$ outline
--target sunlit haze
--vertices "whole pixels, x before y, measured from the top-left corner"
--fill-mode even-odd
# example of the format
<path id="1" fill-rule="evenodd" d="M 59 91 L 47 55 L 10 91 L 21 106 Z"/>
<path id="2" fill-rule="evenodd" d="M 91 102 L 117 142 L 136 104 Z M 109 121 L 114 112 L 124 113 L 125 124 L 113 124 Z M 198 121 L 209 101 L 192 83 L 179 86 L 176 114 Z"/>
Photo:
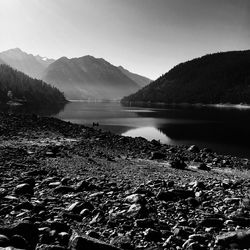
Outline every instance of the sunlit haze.
<path id="1" fill-rule="evenodd" d="M 121 65 L 130 70 L 153 79 L 157 78 L 178 63 L 209 53 L 221 51 L 249 49 L 250 41 L 250 0 L 244 0 L 107 0 L 0 0 L 0 26 L 1 34 L 0 51 L 18 47 L 27 52 L 57 59 L 62 56 L 75 57 L 90 55 L 103 58 L 115 65 Z"/>

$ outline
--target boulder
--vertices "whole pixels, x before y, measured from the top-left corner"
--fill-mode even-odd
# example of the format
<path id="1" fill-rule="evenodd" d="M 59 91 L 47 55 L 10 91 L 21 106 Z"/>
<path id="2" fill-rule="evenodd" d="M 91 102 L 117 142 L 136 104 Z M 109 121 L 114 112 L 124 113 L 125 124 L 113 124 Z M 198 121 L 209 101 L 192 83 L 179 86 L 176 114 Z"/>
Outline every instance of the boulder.
<path id="1" fill-rule="evenodd" d="M 83 250 L 87 249 L 96 250 L 121 250 L 120 248 L 113 246 L 104 242 L 88 236 L 86 235 L 81 235 L 74 231 L 73 232 L 69 241 L 69 248 L 72 250 Z"/>

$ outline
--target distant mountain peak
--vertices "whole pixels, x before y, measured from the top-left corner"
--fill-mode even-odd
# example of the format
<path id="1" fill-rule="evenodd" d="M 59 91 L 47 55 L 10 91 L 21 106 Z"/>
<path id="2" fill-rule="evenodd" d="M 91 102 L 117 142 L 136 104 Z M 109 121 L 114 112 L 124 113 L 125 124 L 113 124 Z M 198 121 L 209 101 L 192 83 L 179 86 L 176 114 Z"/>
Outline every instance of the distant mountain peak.
<path id="1" fill-rule="evenodd" d="M 19 48 L 15 48 L 0 52 L 0 59 L 7 64 L 16 69 L 34 78 L 41 78 L 42 73 L 51 63 L 55 61 L 54 59 L 48 59 L 47 57 L 43 57 L 39 55 L 34 56 L 33 54 L 29 54 L 25 52 Z"/>

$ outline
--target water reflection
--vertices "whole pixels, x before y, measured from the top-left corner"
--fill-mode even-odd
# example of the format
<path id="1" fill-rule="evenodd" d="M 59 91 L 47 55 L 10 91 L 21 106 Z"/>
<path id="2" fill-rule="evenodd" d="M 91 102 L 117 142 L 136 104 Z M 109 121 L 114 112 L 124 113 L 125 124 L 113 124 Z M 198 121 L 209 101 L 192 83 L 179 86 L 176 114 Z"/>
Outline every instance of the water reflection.
<path id="1" fill-rule="evenodd" d="M 123 136 L 136 137 L 140 136 L 147 139 L 147 140 L 151 140 L 150 141 L 154 139 L 157 140 L 159 140 L 161 143 L 172 144 L 172 142 L 170 138 L 165 134 L 161 132 L 161 131 L 154 127 L 143 127 L 139 128 L 131 129 L 126 132 L 122 134 Z"/>
<path id="2" fill-rule="evenodd" d="M 237 109 L 197 106 L 175 106 L 171 105 L 160 108 L 155 106 L 139 107 L 125 107 L 118 103 L 98 103 L 72 102 L 63 107 L 52 107 L 45 109 L 30 107 L 12 107 L 23 112 L 30 112 L 45 115 L 52 115 L 63 120 L 91 126 L 94 121 L 100 124 L 99 128 L 116 133 L 134 137 L 139 136 L 144 137 L 150 140 L 154 139 L 159 140 L 164 143 L 177 145 L 184 144 L 188 145 L 195 144 L 201 147 L 209 147 L 221 153 L 229 154 L 245 157 L 250 157 L 249 143 L 250 139 L 250 109 Z"/>
<path id="3" fill-rule="evenodd" d="M 24 113 L 33 114 L 31 113 L 37 114 L 43 116 L 53 116 L 57 114 L 62 111 L 65 107 L 66 104 L 62 104 L 46 105 L 41 106 L 37 105 L 12 105 L 0 104 L 0 112 L 17 113 Z"/>

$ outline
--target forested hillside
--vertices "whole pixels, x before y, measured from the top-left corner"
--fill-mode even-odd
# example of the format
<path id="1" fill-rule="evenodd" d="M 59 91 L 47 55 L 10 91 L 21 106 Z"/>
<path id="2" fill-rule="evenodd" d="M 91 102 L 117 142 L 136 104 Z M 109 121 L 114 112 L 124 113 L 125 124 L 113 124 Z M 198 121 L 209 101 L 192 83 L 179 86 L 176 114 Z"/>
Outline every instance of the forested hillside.
<path id="1" fill-rule="evenodd" d="M 231 103 L 235 104 L 240 103 L 250 103 L 250 50 L 245 51 L 238 51 L 219 53 L 207 55 L 178 65 L 152 83 L 135 93 L 127 97 L 123 98 L 122 102 L 153 102 L 176 103 Z"/>
<path id="2" fill-rule="evenodd" d="M 23 73 L 16 70 L 4 64 L 0 64 L 0 103 L 5 103 L 11 100 L 21 99 L 25 102 L 39 105 L 46 104 L 62 103 L 66 102 L 64 95 L 56 88 L 51 86 L 40 80 L 33 79 Z"/>

